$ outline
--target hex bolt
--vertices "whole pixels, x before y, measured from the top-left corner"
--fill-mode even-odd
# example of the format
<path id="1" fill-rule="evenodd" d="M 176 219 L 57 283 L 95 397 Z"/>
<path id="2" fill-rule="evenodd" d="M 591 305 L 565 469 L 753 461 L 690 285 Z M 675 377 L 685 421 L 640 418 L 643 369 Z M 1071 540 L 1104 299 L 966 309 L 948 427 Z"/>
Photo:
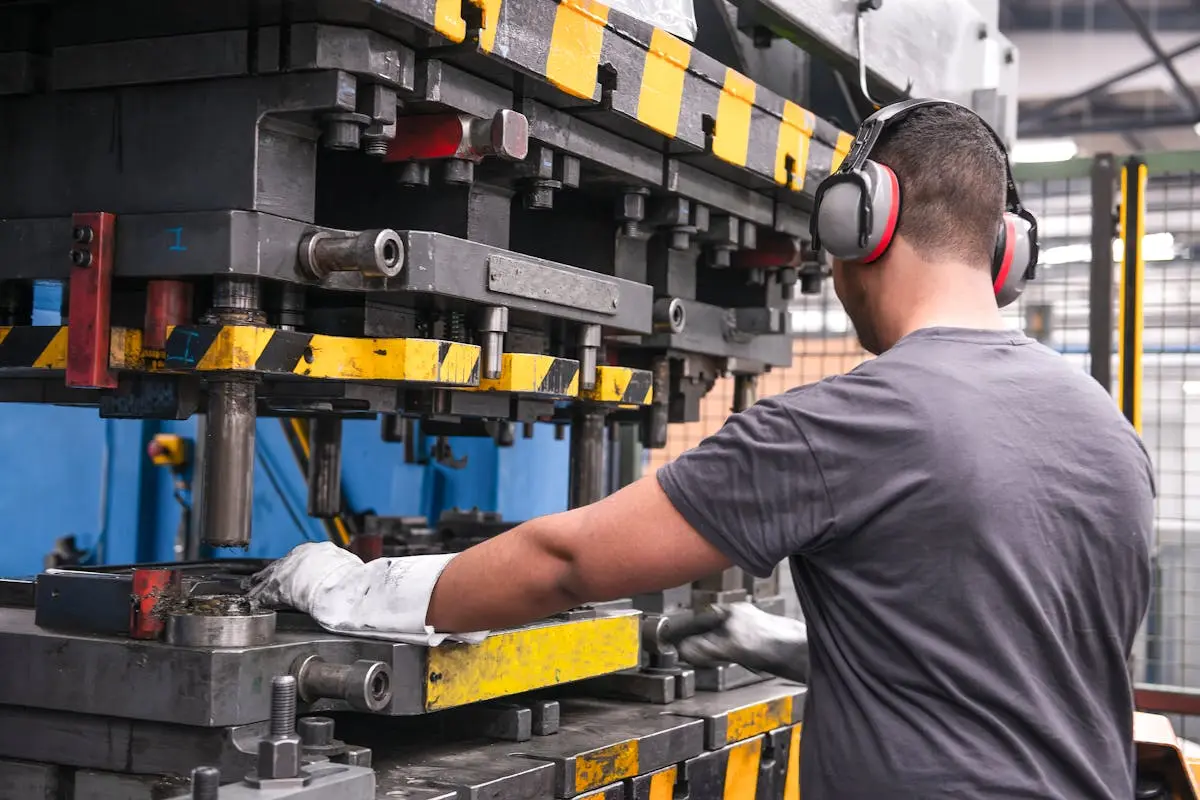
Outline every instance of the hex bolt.
<path id="1" fill-rule="evenodd" d="M 495 436 L 495 441 L 498 447 L 510 447 L 514 445 L 515 441 L 515 423 L 507 420 L 501 420 L 498 424 Z"/>
<path id="2" fill-rule="evenodd" d="M 643 234 L 642 223 L 646 217 L 646 199 L 649 194 L 649 190 L 643 187 L 633 187 L 625 190 L 618 199 L 615 214 L 616 219 L 622 223 L 622 233 L 627 237 L 634 238 L 639 237 Z"/>
<path id="3" fill-rule="evenodd" d="M 540 185 L 535 182 L 530 191 L 526 192 L 523 197 L 523 203 L 526 210 L 548 210 L 553 208 L 554 196 L 554 188 L 550 186 Z"/>
<path id="4" fill-rule="evenodd" d="M 601 326 L 597 324 L 585 324 L 580 333 L 580 388 L 590 390 L 595 387 L 597 375 L 597 355 L 601 342 Z"/>
<path id="5" fill-rule="evenodd" d="M 86 250 L 73 249 L 70 254 L 71 260 L 74 265 L 78 267 L 87 267 L 91 265 L 92 261 L 92 256 L 90 252 Z"/>
<path id="6" fill-rule="evenodd" d="M 271 687 L 272 691 L 271 700 L 270 732 L 272 736 L 288 736 L 295 733 L 297 700 L 296 679 L 290 675 L 280 675 L 273 677 Z"/>
<path id="7" fill-rule="evenodd" d="M 89 226 L 77 226 L 73 228 L 73 239 L 76 243 L 85 244 L 91 243 L 94 237 L 94 230 Z"/>
<path id="8" fill-rule="evenodd" d="M 192 800 L 218 800 L 220 784 L 220 772 L 218 768 L 209 766 L 203 766 L 193 769 L 191 776 Z"/>
<path id="9" fill-rule="evenodd" d="M 322 139 L 322 143 L 326 148 L 334 150 L 359 150 L 363 131 L 371 122 L 371 118 L 364 114 L 348 112 L 326 114 L 322 119 L 324 129 Z"/>
<path id="10" fill-rule="evenodd" d="M 482 343 L 483 378 L 494 379 L 499 377 L 502 371 L 504 350 L 504 339 L 508 329 L 508 307 L 496 306 L 484 309 L 478 327 L 483 336 Z"/>
<path id="11" fill-rule="evenodd" d="M 757 401 L 758 395 L 757 385 L 759 376 L 751 374 L 734 374 L 734 394 L 732 411 L 737 414 L 753 406 Z"/>
<path id="12" fill-rule="evenodd" d="M 689 249 L 691 245 L 691 234 L 688 229 L 676 228 L 671 230 L 669 247 L 673 250 L 680 251 L 685 251 Z"/>
<path id="13" fill-rule="evenodd" d="M 295 778 L 300 774 L 301 740 L 296 731 L 297 681 L 291 674 L 273 677 L 271 687 L 271 711 L 269 725 L 269 735 L 259 741 L 256 775 L 251 776 L 257 781 Z"/>
<path id="14" fill-rule="evenodd" d="M 363 135 L 361 138 L 363 152 L 370 156 L 383 158 L 382 157 L 386 156 L 392 138 L 384 135 L 373 134 L 371 135 Z"/>
<path id="15" fill-rule="evenodd" d="M 799 273 L 794 267 L 784 267 L 779 270 L 777 276 L 780 286 L 782 299 L 787 300 L 791 300 L 795 298 L 795 290 L 796 284 L 799 279 Z"/>
<path id="16" fill-rule="evenodd" d="M 335 724 L 333 719 L 326 717 L 305 717 L 298 720 L 297 727 L 302 743 L 305 747 L 323 747 L 331 745 L 334 739 L 334 730 Z"/>
<path id="17" fill-rule="evenodd" d="M 411 187 L 424 186 L 428 186 L 430 179 L 430 173 L 428 165 L 413 161 L 409 161 L 401 165 L 397 178 L 397 182 L 401 185 Z"/>
<path id="18" fill-rule="evenodd" d="M 445 161 L 443 167 L 443 179 L 445 183 L 455 185 L 471 185 L 474 180 L 474 163 L 464 159 L 451 158 Z"/>
<path id="19" fill-rule="evenodd" d="M 801 293 L 805 295 L 816 295 L 820 293 L 821 289 L 822 276 L 820 272 L 806 271 L 800 275 L 800 279 Z"/>

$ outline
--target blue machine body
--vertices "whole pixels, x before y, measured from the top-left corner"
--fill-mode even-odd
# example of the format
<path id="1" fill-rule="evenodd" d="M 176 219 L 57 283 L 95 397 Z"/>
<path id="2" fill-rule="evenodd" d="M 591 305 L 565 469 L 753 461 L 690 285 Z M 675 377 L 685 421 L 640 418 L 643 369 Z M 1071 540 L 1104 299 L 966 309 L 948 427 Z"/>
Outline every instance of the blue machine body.
<path id="1" fill-rule="evenodd" d="M 187 438 L 195 437 L 196 423 L 100 419 L 96 410 L 33 405 L 2 405 L 0 409 L 0 470 L 8 477 L 0 483 L 0 517 L 6 521 L 7 536 L 0 550 L 0 577 L 36 574 L 57 538 L 74 534 L 78 547 L 89 552 L 88 563 L 110 564 L 172 560 L 182 508 L 175 498 L 170 469 L 153 465 L 146 450 L 156 433 L 174 433 Z M 552 425 L 537 424 L 534 439 L 517 438 L 511 447 L 498 447 L 487 438 L 451 438 L 453 454 L 467 463 L 457 470 L 434 463 L 404 464 L 404 446 L 381 441 L 379 422 L 355 420 L 343 424 L 343 481 L 351 509 L 386 515 L 423 515 L 435 520 L 445 508 L 476 508 L 498 512 L 507 520 L 520 520 L 565 509 L 567 502 L 568 442 L 555 439 Z M 232 556 L 277 557 L 305 539 L 320 540 L 326 536 L 318 520 L 306 516 L 306 483 L 276 419 L 258 421 L 252 538 L 249 551 L 227 549 L 219 553 Z"/>
<path id="2" fill-rule="evenodd" d="M 182 509 L 175 497 L 171 470 L 152 464 L 147 449 L 155 434 L 172 433 L 194 440 L 196 421 L 104 420 L 94 409 L 8 404 L 0 408 L 0 515 L 7 533 L 0 549 L 0 576 L 28 576 L 40 571 L 57 538 L 74 534 L 89 563 L 110 564 L 172 560 Z M 379 421 L 347 420 L 343 431 L 343 481 L 351 509 L 389 516 L 422 515 L 435 520 L 446 508 L 474 508 L 499 512 L 504 519 L 518 521 L 567 508 L 569 442 L 555 439 L 553 425 L 537 423 L 532 440 L 517 436 L 512 447 L 499 447 L 489 438 L 450 438 L 453 454 L 467 463 L 457 470 L 436 463 L 406 464 L 403 445 L 381 441 Z M 278 557 L 300 542 L 325 538 L 321 524 L 306 515 L 306 483 L 276 419 L 258 421 L 251 548 L 218 552 L 231 556 Z M 36 286 L 34 325 L 59 325 L 60 289 L 53 283 Z"/>

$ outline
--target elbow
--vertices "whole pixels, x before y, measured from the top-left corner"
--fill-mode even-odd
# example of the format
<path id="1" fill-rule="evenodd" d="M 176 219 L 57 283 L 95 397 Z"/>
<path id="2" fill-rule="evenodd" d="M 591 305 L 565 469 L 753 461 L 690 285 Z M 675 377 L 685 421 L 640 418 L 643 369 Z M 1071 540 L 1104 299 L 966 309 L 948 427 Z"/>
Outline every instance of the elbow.
<path id="1" fill-rule="evenodd" d="M 553 597 L 552 604 L 567 609 L 598 600 L 590 586 L 591 582 L 586 570 L 586 561 L 579 546 L 583 543 L 581 526 L 561 524 L 576 514 L 568 512 L 534 532 L 543 567 L 538 571 L 542 574 L 546 591 Z"/>

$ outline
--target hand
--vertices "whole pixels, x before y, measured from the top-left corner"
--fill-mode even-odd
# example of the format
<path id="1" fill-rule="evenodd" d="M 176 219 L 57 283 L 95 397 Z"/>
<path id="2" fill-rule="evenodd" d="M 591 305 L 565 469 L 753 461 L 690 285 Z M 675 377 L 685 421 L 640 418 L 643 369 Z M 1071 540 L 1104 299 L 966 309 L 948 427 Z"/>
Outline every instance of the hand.
<path id="1" fill-rule="evenodd" d="M 448 637 L 426 625 L 428 605 L 438 578 L 455 554 L 432 555 L 377 559 L 365 563 L 355 555 L 329 542 L 303 543 L 243 583 L 249 598 L 258 605 L 270 607 L 289 607 L 307 614 L 325 629 L 332 632 L 418 644 L 436 645 Z M 459 641 L 477 642 L 486 637 L 487 631 L 453 635 Z"/>
<path id="2" fill-rule="evenodd" d="M 715 627 L 680 640 L 676 645 L 681 659 L 694 666 L 713 666 L 723 663 L 736 663 L 751 669 L 806 684 L 809 674 L 809 656 L 806 624 L 799 620 L 766 613 L 746 601 L 734 604 L 713 606 L 712 611 L 721 620 Z"/>
<path id="3" fill-rule="evenodd" d="M 327 541 L 302 543 L 283 557 L 273 562 L 261 571 L 243 581 L 243 587 L 252 601 L 267 607 L 287 607 L 313 616 L 328 588 L 344 582 L 345 573 L 363 566 L 361 558 Z"/>

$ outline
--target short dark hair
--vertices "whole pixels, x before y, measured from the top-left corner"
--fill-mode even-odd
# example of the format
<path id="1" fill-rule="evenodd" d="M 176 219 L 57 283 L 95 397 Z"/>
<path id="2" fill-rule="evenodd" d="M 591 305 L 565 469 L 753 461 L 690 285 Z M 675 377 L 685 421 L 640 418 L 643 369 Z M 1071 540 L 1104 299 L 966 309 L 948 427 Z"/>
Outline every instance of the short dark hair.
<path id="1" fill-rule="evenodd" d="M 990 268 L 1006 197 L 1005 155 L 981 119 L 968 110 L 949 104 L 916 109 L 883 133 L 870 158 L 893 169 L 901 186 L 901 208 L 896 231 L 923 257 L 931 261 L 954 259 Z"/>

